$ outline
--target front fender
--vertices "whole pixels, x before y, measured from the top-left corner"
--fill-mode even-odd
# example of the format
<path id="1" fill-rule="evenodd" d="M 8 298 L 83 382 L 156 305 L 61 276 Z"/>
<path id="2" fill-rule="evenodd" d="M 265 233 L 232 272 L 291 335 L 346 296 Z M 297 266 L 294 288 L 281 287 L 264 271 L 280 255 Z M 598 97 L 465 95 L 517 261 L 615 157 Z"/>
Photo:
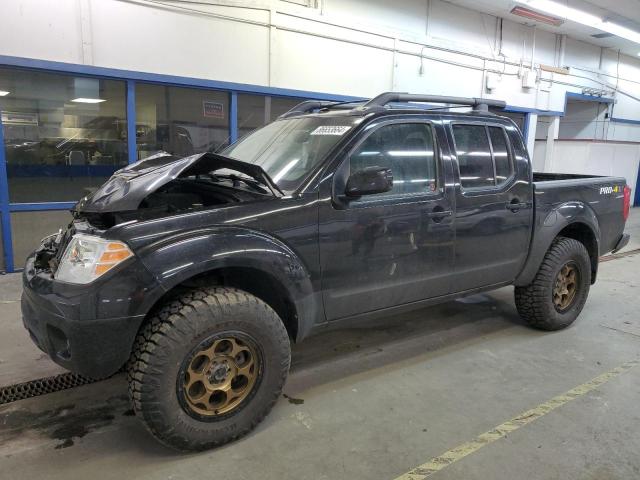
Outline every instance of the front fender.
<path id="1" fill-rule="evenodd" d="M 296 309 L 298 339 L 306 335 L 311 329 L 320 313 L 318 309 L 319 304 L 308 269 L 296 253 L 280 240 L 261 232 L 241 227 L 222 226 L 184 233 L 168 238 L 142 248 L 138 254 L 145 266 L 155 277 L 166 292 L 196 275 L 229 267 L 254 269 L 270 275 L 286 290 Z"/>
<path id="2" fill-rule="evenodd" d="M 597 217 L 592 208 L 583 202 L 571 201 L 559 205 L 553 208 L 545 215 L 536 215 L 532 240 L 528 257 L 522 270 L 514 282 L 515 286 L 525 286 L 531 283 L 540 267 L 546 253 L 554 240 L 563 229 L 574 223 L 581 223 L 589 227 L 594 235 L 597 247 L 595 256 L 598 256 L 600 249 L 599 243 L 600 235 L 600 229 Z M 597 268 L 597 261 L 595 267 Z"/>

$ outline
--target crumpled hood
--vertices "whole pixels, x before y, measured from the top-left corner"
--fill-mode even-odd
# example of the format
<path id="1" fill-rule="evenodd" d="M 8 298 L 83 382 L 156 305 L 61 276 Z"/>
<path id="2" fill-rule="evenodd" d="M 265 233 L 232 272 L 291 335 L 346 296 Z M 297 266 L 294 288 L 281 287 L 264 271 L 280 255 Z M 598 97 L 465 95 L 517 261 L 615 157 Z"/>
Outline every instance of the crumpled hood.
<path id="1" fill-rule="evenodd" d="M 93 193 L 81 199 L 73 209 L 77 212 L 100 213 L 136 210 L 146 197 L 164 185 L 182 175 L 194 175 L 206 173 L 221 169 L 230 169 L 248 175 L 264 184 L 274 195 L 279 196 L 281 192 L 268 175 L 260 166 L 244 162 L 220 155 L 208 152 L 181 158 L 176 158 L 168 153 L 164 152 L 146 158 L 121 169 L 117 171 L 101 186 Z"/>

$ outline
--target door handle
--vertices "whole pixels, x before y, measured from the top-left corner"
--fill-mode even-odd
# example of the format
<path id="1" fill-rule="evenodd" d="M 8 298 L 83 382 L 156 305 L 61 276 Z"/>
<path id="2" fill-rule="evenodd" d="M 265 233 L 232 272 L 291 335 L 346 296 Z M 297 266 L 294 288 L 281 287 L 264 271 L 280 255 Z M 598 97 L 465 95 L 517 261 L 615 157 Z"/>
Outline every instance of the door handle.
<path id="1" fill-rule="evenodd" d="M 526 202 L 519 202 L 519 199 L 515 199 L 510 202 L 506 204 L 506 209 L 513 211 L 511 212 L 516 212 L 522 209 L 525 209 L 529 207 L 529 204 Z"/>
<path id="2" fill-rule="evenodd" d="M 442 221 L 445 217 L 452 216 L 453 213 L 452 210 L 445 210 L 441 207 L 436 207 L 430 212 L 428 212 L 424 215 L 428 218 L 432 219 L 435 223 Z"/>

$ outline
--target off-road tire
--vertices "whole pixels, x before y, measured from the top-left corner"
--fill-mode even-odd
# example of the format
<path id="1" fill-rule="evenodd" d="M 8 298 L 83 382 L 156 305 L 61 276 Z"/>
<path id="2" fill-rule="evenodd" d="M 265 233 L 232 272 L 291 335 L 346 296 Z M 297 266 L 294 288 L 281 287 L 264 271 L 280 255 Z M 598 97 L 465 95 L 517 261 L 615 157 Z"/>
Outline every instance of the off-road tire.
<path id="1" fill-rule="evenodd" d="M 181 451 L 197 451 L 219 446 L 237 439 L 249 432 L 264 419 L 280 396 L 290 365 L 290 344 L 286 329 L 278 315 L 263 301 L 243 291 L 230 288 L 199 288 L 183 292 L 160 307 L 146 322 L 136 338 L 128 368 L 129 394 L 136 415 L 140 417 L 150 432 L 163 444 Z M 177 386 L 182 364 L 193 348 L 209 337 L 227 332 L 238 332 L 255 340 L 262 354 L 262 374 L 252 393 L 238 408 L 219 418 L 202 420 L 194 417 L 180 399 Z"/>
<path id="2" fill-rule="evenodd" d="M 515 288 L 515 303 L 520 317 L 533 327 L 538 329 L 550 331 L 562 329 L 572 324 L 583 308 L 587 298 L 591 281 L 591 267 L 589 254 L 582 243 L 574 239 L 563 237 L 558 237 L 548 250 L 532 283 L 527 286 Z M 578 287 L 573 302 L 567 310 L 561 312 L 556 309 L 553 300 L 553 289 L 556 278 L 561 269 L 569 262 L 578 267 L 579 275 Z"/>

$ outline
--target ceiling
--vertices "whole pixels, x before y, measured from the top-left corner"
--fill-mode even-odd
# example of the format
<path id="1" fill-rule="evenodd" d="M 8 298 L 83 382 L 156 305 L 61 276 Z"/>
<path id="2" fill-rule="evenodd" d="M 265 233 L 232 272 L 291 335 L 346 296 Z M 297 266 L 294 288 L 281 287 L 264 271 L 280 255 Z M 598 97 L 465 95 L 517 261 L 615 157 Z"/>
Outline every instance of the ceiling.
<path id="1" fill-rule="evenodd" d="M 566 34 L 571 37 L 596 45 L 613 49 L 632 56 L 640 55 L 640 44 L 615 36 L 600 39 L 592 37 L 592 35 L 604 32 L 572 21 L 565 21 L 561 26 L 556 27 L 517 16 L 510 13 L 511 9 L 517 5 L 513 0 L 446 0 L 452 3 L 474 10 L 484 12 L 522 24 L 535 25 L 543 30 L 555 33 Z M 569 6 L 601 17 L 633 30 L 640 32 L 640 0 L 556 0 Z"/>

